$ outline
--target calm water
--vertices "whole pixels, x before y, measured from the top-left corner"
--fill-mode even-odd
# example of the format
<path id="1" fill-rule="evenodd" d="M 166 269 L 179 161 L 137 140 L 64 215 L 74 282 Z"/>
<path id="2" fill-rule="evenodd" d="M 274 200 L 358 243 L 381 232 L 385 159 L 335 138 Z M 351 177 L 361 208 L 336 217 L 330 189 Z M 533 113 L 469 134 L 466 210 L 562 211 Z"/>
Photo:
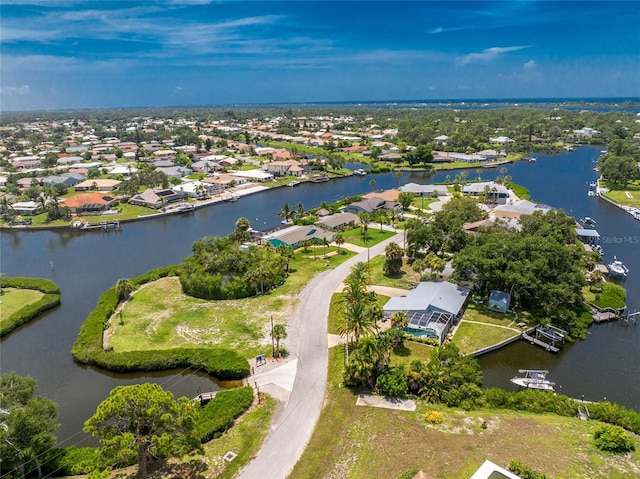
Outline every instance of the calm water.
<path id="1" fill-rule="evenodd" d="M 156 267 L 177 263 L 190 254 L 191 243 L 205 235 L 224 235 L 232 230 L 238 217 L 247 216 L 254 228 L 262 229 L 280 224 L 277 212 L 285 202 L 294 207 L 301 202 L 307 209 L 351 195 L 395 187 L 410 182 L 426 183 L 445 181 L 446 175 L 455 176 L 456 171 L 428 175 L 424 173 L 405 173 L 399 178 L 393 172 L 273 190 L 196 211 L 193 215 L 168 217 L 128 224 L 116 233 L 60 231 L 2 232 L 0 239 L 0 270 L 10 276 L 47 277 L 61 286 L 62 306 L 14 332 L 0 342 L 1 372 L 12 371 L 37 378 L 40 392 L 59 404 L 60 440 L 69 439 L 69 443 L 85 438 L 80 432 L 84 422 L 114 386 L 154 380 L 178 395 L 196 396 L 197 391 L 220 387 L 208 377 L 175 371 L 152 375 L 115 375 L 73 363 L 70 351 L 82 322 L 94 307 L 100 294 L 119 279 L 136 276 Z M 613 323 L 591 328 L 589 340 L 566 347 L 559 355 L 552 355 L 522 342 L 481 358 L 486 384 L 510 387 L 509 379 L 518 368 L 549 368 L 552 377 L 567 394 L 595 399 L 605 397 L 640 410 L 640 350 L 637 346 L 640 328 Z M 536 200 L 561 208 L 577 217 L 590 216 L 598 220 L 597 229 L 603 237 L 607 261 L 616 255 L 631 269 L 627 283 L 630 307 L 640 309 L 637 281 L 640 268 L 638 245 L 626 240 L 615 244 L 616 238 L 640 238 L 640 223 L 605 202 L 587 196 L 587 183 L 597 176 L 591 170 L 601 148 L 583 147 L 569 153 L 550 156 L 538 155 L 538 162 L 509 165 L 509 172 L 515 181 L 528 187 Z M 493 179 L 499 171 L 488 168 L 482 174 L 483 179 Z M 469 178 L 478 174 L 470 169 Z"/>

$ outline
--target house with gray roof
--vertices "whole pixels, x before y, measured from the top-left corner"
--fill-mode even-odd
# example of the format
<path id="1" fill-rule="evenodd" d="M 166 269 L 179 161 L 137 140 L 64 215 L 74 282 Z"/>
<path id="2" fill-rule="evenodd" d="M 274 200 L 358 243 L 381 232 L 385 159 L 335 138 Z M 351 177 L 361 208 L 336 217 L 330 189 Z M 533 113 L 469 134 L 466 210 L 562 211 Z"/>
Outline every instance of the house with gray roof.
<path id="1" fill-rule="evenodd" d="M 381 210 L 386 210 L 388 211 L 400 209 L 400 203 L 392 201 L 387 201 L 379 197 L 371 197 L 369 198 L 365 198 L 360 201 L 351 204 L 345 207 L 343 211 L 354 214 L 363 213 L 371 214 Z"/>
<path id="2" fill-rule="evenodd" d="M 314 225 L 310 225 L 308 226 L 294 226 L 280 230 L 264 237 L 264 240 L 275 247 L 282 245 L 289 246 L 295 248 L 299 247 L 301 241 L 309 240 L 320 244 L 324 238 L 329 242 L 333 241 L 334 233 Z"/>
<path id="3" fill-rule="evenodd" d="M 63 173 L 65 174 L 56 175 L 43 178 L 42 182 L 44 186 L 53 186 L 57 184 L 63 184 L 68 187 L 72 187 L 80 183 L 86 179 L 86 175 L 79 173 Z"/>
<path id="4" fill-rule="evenodd" d="M 182 192 L 169 189 L 157 188 L 153 189 L 148 189 L 130 198 L 129 203 L 136 205 L 148 207 L 157 209 L 162 207 L 169 203 L 174 202 L 186 197 L 186 194 Z"/>
<path id="5" fill-rule="evenodd" d="M 473 196 L 479 196 L 486 195 L 495 200 L 495 203 L 502 205 L 506 203 L 509 196 L 509 189 L 501 184 L 493 182 L 477 182 L 464 185 L 462 190 L 464 195 Z"/>
<path id="6" fill-rule="evenodd" d="M 178 178 L 182 178 L 190 175 L 194 172 L 190 169 L 185 167 L 179 166 L 170 166 L 166 167 L 160 167 L 156 168 L 156 170 L 164 173 L 170 178 L 174 177 Z"/>
<path id="7" fill-rule="evenodd" d="M 423 336 L 438 340 L 441 345 L 452 326 L 457 323 L 462 316 L 470 290 L 446 281 L 442 282 L 422 282 L 415 288 L 402 297 L 393 297 L 383 307 L 385 316 L 389 317 L 395 313 L 401 311 L 405 312 L 409 318 L 407 331 L 418 336 Z"/>
<path id="8" fill-rule="evenodd" d="M 528 200 L 520 200 L 511 204 L 501 205 L 493 209 L 493 215 L 497 218 L 518 219 L 523 215 L 530 215 L 537 211 L 545 213 L 551 209 L 549 206 L 535 203 Z"/>
<path id="9" fill-rule="evenodd" d="M 446 196 L 448 193 L 446 185 L 435 185 L 431 184 L 423 185 L 415 183 L 409 183 L 399 187 L 400 191 L 405 192 L 412 193 L 419 196 L 429 197 L 433 196 L 436 191 L 438 196 Z"/>
<path id="10" fill-rule="evenodd" d="M 488 309 L 498 312 L 502 313 L 506 313 L 510 305 L 511 295 L 506 292 L 495 290 L 491 290 L 488 305 Z"/>
<path id="11" fill-rule="evenodd" d="M 331 215 L 324 216 L 314 224 L 328 231 L 337 231 L 353 227 L 360 223 L 359 217 L 352 213 L 345 212 L 343 213 L 338 213 Z"/>

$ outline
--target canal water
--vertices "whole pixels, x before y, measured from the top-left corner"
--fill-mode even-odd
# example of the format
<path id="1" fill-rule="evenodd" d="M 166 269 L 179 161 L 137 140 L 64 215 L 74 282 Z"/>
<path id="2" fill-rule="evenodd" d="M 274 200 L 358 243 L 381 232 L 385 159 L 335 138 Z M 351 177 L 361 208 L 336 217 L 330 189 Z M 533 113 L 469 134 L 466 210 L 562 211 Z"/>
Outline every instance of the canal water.
<path id="1" fill-rule="evenodd" d="M 32 376 L 38 380 L 38 391 L 59 404 L 59 439 L 74 443 L 87 438 L 80 432 L 84 422 L 115 386 L 150 381 L 157 382 L 177 395 L 195 396 L 199 390 L 214 390 L 222 386 L 205 376 L 184 371 L 171 371 L 155 374 L 112 374 L 95 368 L 79 366 L 73 362 L 70 351 L 82 322 L 95 306 L 100 294 L 119 279 L 137 276 L 153 268 L 176 263 L 188 256 L 193 242 L 206 235 L 224 235 L 230 232 L 239 217 L 245 216 L 257 230 L 279 225 L 278 210 L 286 203 L 295 208 L 300 202 L 308 209 L 349 196 L 380 189 L 394 188 L 410 182 L 425 183 L 444 182 L 448 174 L 453 179 L 459 170 L 434 174 L 416 172 L 371 174 L 315 184 L 301 184 L 293 188 L 280 188 L 241 198 L 238 202 L 218 204 L 183 216 L 171 216 L 125 224 L 120 232 L 34 231 L 3 231 L 0 237 L 0 271 L 10 276 L 46 277 L 56 282 L 62 289 L 62 304 L 39 319 L 13 332 L 0 343 L 0 371 Z M 640 350 L 637 346 L 640 328 L 614 323 L 591 327 L 588 340 L 569 345 L 558 355 L 552 355 L 522 342 L 481 358 L 486 385 L 510 388 L 509 380 L 519 368 L 542 368 L 550 370 L 550 378 L 563 387 L 563 392 L 578 397 L 583 393 L 588 400 L 606 398 L 640 410 Z M 514 182 L 528 186 L 534 199 L 562 209 L 577 217 L 590 216 L 596 220 L 608 261 L 616 254 L 631 269 L 627 283 L 630 307 L 640 309 L 637 281 L 640 269 L 637 240 L 640 236 L 640 223 L 604 201 L 587 197 L 587 185 L 598 176 L 592 170 L 601 148 L 581 147 L 572 152 L 556 155 L 537 155 L 538 162 L 507 165 Z M 495 168 L 481 172 L 482 179 L 494 179 L 498 172 Z M 468 170 L 469 179 L 477 176 L 476 170 Z"/>

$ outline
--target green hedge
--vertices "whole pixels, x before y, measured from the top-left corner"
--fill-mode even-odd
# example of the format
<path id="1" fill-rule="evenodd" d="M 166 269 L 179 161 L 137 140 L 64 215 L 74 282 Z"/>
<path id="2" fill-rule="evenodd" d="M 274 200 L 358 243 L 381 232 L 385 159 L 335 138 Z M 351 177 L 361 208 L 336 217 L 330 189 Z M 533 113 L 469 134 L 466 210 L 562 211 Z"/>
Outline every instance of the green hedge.
<path id="1" fill-rule="evenodd" d="M 233 351 L 223 348 L 182 348 L 170 350 L 142 351 L 119 353 L 103 350 L 103 332 L 119 301 L 114 286 L 102 294 L 95 309 L 88 316 L 81 328 L 72 350 L 73 359 L 78 363 L 94 365 L 106 369 L 119 372 L 150 371 L 189 367 L 198 368 L 221 379 L 239 379 L 249 375 L 249 365 L 245 358 Z M 176 275 L 177 265 L 153 270 L 141 276 L 130 280 L 135 287 L 163 277 Z"/>
<path id="2" fill-rule="evenodd" d="M 60 304 L 60 289 L 55 283 L 49 280 L 41 278 L 9 277 L 4 277 L 0 279 L 0 288 L 6 288 L 27 289 L 36 290 L 44 293 L 44 296 L 37 301 L 29 304 L 20 309 L 4 320 L 0 326 L 0 337 L 4 336 L 19 326 L 36 318 L 46 311 Z"/>
<path id="3" fill-rule="evenodd" d="M 242 414 L 252 405 L 254 396 L 252 387 L 244 387 L 231 390 L 218 392 L 215 396 L 205 407 L 200 410 L 199 416 L 196 425 L 196 432 L 201 441 L 204 443 L 218 437 L 233 425 L 234 420 Z"/>

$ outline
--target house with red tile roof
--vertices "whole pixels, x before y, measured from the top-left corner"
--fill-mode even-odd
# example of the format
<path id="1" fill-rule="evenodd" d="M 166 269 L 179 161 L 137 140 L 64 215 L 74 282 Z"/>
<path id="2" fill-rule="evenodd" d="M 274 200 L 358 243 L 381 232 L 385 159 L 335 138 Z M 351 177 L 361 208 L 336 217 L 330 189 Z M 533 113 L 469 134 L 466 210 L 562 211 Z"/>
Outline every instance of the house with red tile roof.
<path id="1" fill-rule="evenodd" d="M 79 215 L 85 213 L 95 213 L 108 210 L 118 200 L 114 197 L 100 192 L 93 192 L 91 193 L 84 193 L 75 195 L 67 199 L 61 203 L 61 207 L 69 207 L 72 213 Z"/>

